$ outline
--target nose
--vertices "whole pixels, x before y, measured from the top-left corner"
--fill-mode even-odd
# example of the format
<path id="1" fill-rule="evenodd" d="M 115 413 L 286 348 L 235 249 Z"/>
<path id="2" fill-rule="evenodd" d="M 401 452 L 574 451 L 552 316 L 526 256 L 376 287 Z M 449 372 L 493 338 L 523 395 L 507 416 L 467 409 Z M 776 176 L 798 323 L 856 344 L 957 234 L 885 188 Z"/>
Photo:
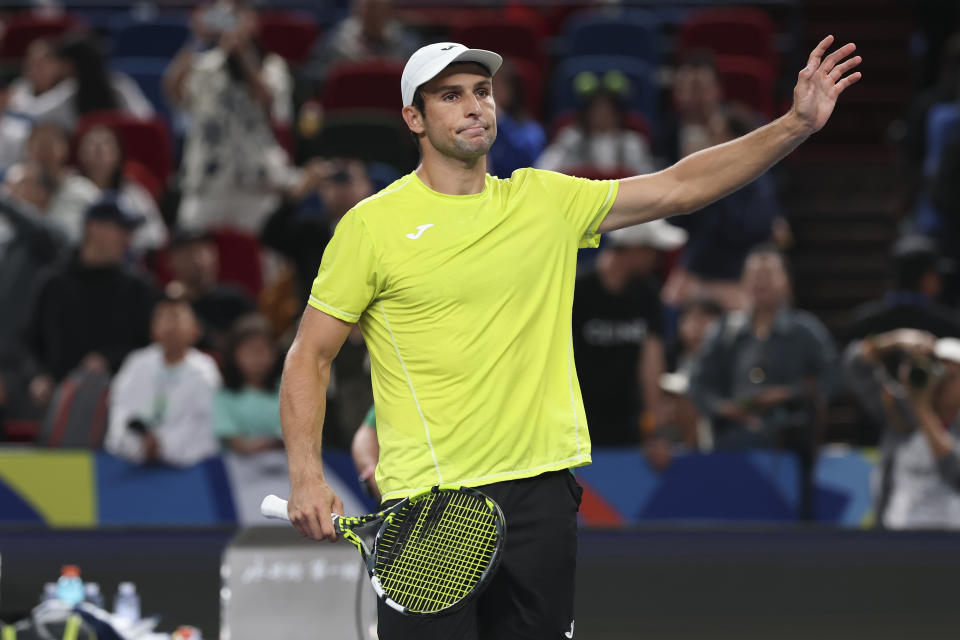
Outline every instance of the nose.
<path id="1" fill-rule="evenodd" d="M 481 108 L 480 99 L 474 94 L 470 94 L 469 98 L 464 100 L 463 103 L 466 117 L 478 117 L 481 112 Z"/>

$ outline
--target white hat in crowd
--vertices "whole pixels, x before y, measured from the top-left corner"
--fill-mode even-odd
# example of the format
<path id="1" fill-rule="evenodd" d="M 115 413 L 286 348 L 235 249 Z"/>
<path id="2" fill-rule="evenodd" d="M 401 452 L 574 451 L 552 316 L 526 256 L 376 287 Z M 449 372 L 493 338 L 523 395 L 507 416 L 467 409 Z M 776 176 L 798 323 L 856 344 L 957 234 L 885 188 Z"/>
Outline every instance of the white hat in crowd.
<path id="1" fill-rule="evenodd" d="M 492 76 L 498 71 L 502 63 L 502 56 L 490 51 L 479 49 L 470 49 L 459 43 L 442 42 L 425 46 L 416 51 L 408 60 L 402 73 L 401 82 L 401 89 L 403 105 L 407 106 L 411 105 L 417 88 L 432 79 L 453 62 L 473 62 L 481 64 L 487 68 Z"/>
<path id="2" fill-rule="evenodd" d="M 684 229 L 671 225 L 663 220 L 659 219 L 613 231 L 607 234 L 608 246 L 617 247 L 650 247 L 660 250 L 669 251 L 680 247 L 686 242 L 688 235 Z"/>
<path id="3" fill-rule="evenodd" d="M 938 359 L 955 363 L 960 364 L 960 339 L 947 337 L 949 338 L 941 338 L 936 341 L 934 347 L 934 354 Z"/>

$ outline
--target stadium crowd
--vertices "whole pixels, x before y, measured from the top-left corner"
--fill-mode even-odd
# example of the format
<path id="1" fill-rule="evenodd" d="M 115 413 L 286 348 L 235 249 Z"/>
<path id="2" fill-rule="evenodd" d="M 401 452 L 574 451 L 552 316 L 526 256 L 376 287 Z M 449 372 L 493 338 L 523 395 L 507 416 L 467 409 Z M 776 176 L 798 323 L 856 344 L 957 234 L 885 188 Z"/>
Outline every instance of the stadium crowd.
<path id="1" fill-rule="evenodd" d="M 687 155 L 744 134 L 776 114 L 777 57 L 733 49 L 708 28 L 722 10 L 689 11 L 673 24 L 673 48 L 656 45 L 662 26 L 648 11 L 582 5 L 547 17 L 523 6 L 478 10 L 468 26 L 444 9 L 400 16 L 390 0 L 355 0 L 322 33 L 316 15 L 289 11 L 258 11 L 245 0 L 217 0 L 183 11 L 99 14 L 25 10 L 0 12 L 0 224 L 0 432 L 4 442 L 101 448 L 137 463 L 191 464 L 226 449 L 244 456 L 281 448 L 277 390 L 279 367 L 326 245 L 338 221 L 351 207 L 414 168 L 417 154 L 400 118 L 396 89 L 405 59 L 425 41 L 449 39 L 506 53 L 507 62 L 495 79 L 499 131 L 487 169 L 499 177 L 530 165 L 590 178 L 614 178 L 655 171 Z M 678 451 L 784 449 L 796 452 L 804 475 L 804 517 L 811 517 L 809 478 L 819 447 L 829 438 L 828 409 L 836 397 L 856 398 L 870 435 L 864 445 L 881 441 L 883 479 L 878 499 L 884 526 L 960 526 L 960 319 L 942 248 L 956 246 L 960 44 L 959 34 L 947 43 L 939 79 L 908 111 L 904 158 L 917 178 L 916 210 L 890 254 L 895 278 L 886 296 L 852 311 L 847 325 L 833 334 L 816 316 L 792 305 L 789 225 L 771 174 L 695 214 L 610 233 L 598 251 L 582 251 L 573 312 L 574 353 L 594 446 L 642 446 L 652 466 L 663 470 Z M 348 448 L 374 402 L 363 338 L 356 328 L 335 362 L 325 437 L 327 445 Z M 730 10 L 725 19 L 759 25 L 758 39 L 773 40 L 770 23 L 761 10 Z M 543 41 L 563 41 L 563 57 L 549 58 Z M 373 464 L 361 445 L 362 471 L 368 478 Z"/>

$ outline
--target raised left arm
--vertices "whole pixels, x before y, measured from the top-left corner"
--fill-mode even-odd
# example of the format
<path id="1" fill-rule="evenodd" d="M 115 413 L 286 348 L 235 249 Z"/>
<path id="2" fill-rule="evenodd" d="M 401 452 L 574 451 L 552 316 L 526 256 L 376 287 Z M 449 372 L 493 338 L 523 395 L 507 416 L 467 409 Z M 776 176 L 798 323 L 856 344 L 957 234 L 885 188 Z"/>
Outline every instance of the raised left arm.
<path id="1" fill-rule="evenodd" d="M 843 75 L 861 63 L 861 57 L 846 58 L 857 48 L 851 42 L 823 58 L 834 40 L 833 36 L 826 36 L 811 53 L 806 67 L 800 71 L 794 91 L 794 101 L 790 111 L 773 122 L 735 140 L 700 151 L 657 173 L 622 179 L 615 203 L 599 227 L 600 233 L 661 218 L 694 212 L 736 190 L 757 178 L 826 124 L 841 93 L 861 78 L 860 72 Z"/>

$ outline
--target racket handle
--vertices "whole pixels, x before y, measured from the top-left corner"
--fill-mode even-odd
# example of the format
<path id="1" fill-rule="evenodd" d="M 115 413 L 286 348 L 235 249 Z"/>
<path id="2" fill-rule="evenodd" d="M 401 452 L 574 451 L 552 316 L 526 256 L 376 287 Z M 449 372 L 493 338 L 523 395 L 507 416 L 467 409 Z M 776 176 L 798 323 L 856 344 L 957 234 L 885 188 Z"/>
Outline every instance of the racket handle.
<path id="1" fill-rule="evenodd" d="M 261 503 L 260 509 L 263 516 L 269 519 L 276 519 L 289 521 L 289 517 L 287 509 L 287 501 L 282 499 L 272 494 L 265 497 Z"/>
<path id="2" fill-rule="evenodd" d="M 262 500 L 260 508 L 262 515 L 269 519 L 275 519 L 289 521 L 288 506 L 288 502 L 272 494 L 267 496 Z M 334 527 L 337 528 L 337 522 L 341 516 L 335 514 L 331 514 L 333 521 Z"/>

